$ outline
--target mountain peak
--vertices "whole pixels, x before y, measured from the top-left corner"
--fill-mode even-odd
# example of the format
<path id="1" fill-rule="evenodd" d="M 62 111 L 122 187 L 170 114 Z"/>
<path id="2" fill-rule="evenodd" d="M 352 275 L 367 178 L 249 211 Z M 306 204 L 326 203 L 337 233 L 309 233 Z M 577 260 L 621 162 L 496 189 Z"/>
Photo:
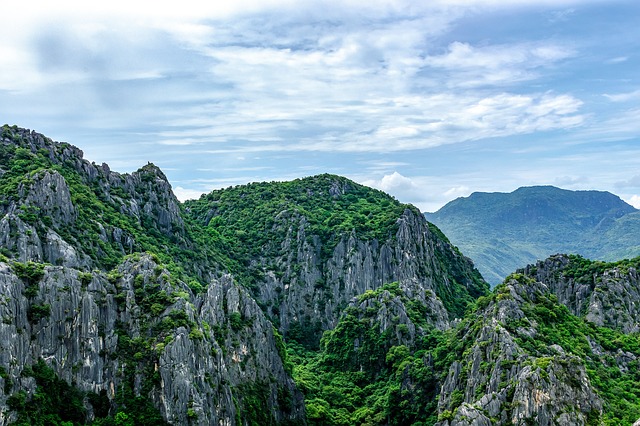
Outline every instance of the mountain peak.
<path id="1" fill-rule="evenodd" d="M 640 212 L 617 196 L 605 191 L 585 190 L 575 191 L 549 186 L 521 187 L 510 193 L 495 193 L 477 192 L 468 197 L 455 199 L 436 212 L 424 214 L 428 220 L 434 223 L 449 237 L 450 241 L 472 258 L 483 276 L 495 285 L 513 270 L 558 252 L 574 253 L 597 259 L 614 260 L 640 254 L 636 241 L 629 237 L 631 229 L 640 229 Z"/>

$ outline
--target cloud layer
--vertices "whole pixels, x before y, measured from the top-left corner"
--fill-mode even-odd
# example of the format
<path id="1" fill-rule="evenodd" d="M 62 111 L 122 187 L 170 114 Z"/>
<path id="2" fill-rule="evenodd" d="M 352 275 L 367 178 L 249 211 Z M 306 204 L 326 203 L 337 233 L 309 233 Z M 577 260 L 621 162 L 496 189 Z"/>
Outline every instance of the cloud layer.
<path id="1" fill-rule="evenodd" d="M 638 6 L 633 1 L 431 1 L 271 1 L 157 2 L 152 9 L 118 1 L 86 6 L 64 0 L 49 8 L 18 1 L 3 6 L 5 16 L 12 16 L 0 29 L 0 108 L 7 123 L 29 127 L 80 146 L 92 160 L 110 162 L 115 169 L 130 170 L 150 160 L 165 168 L 178 193 L 187 198 L 222 185 L 257 180 L 277 180 L 324 172 L 340 173 L 378 187 L 430 210 L 454 197 L 476 190 L 510 190 L 528 184 L 567 182 L 569 186 L 599 185 L 597 189 L 621 189 L 628 200 L 640 193 L 639 186 L 615 186 L 616 182 L 631 181 L 639 164 L 624 157 L 628 167 L 593 167 L 592 159 L 637 154 L 638 118 L 637 44 L 621 41 L 639 39 L 632 17 Z M 596 21 L 602 33 L 591 33 Z M 567 162 L 578 155 L 588 160 Z"/>

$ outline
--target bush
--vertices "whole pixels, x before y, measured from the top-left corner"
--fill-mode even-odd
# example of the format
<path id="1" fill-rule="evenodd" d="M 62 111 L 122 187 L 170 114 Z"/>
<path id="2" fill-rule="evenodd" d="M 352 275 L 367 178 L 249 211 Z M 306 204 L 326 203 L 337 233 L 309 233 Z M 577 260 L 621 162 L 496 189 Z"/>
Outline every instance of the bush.
<path id="1" fill-rule="evenodd" d="M 49 304 L 35 304 L 31 305 L 27 313 L 28 320 L 33 323 L 38 323 L 41 319 L 50 317 L 51 308 Z"/>

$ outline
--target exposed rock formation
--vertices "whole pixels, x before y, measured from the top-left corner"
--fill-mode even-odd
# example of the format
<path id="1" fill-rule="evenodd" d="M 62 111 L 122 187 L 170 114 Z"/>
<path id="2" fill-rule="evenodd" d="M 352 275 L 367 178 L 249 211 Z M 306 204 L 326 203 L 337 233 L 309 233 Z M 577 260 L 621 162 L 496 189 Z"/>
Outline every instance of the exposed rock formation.
<path id="1" fill-rule="evenodd" d="M 538 281 L 544 282 L 557 297 L 559 302 L 567 306 L 574 315 L 583 316 L 594 324 L 618 329 L 626 333 L 640 332 L 640 275 L 635 267 L 622 265 L 606 269 L 597 267 L 605 263 L 589 262 L 593 267 L 593 271 L 573 277 L 582 271 L 575 270 L 567 271 L 581 259 L 564 255 L 556 255 L 520 270 Z"/>
<path id="2" fill-rule="evenodd" d="M 270 272 L 260 287 L 258 298 L 268 305 L 277 307 L 282 328 L 286 333 L 292 321 L 306 323 L 305 316 L 319 322 L 321 330 L 333 328 L 343 307 L 356 296 L 380 287 L 385 283 L 397 282 L 415 297 L 434 306 L 435 312 L 446 313 L 442 301 L 434 297 L 440 290 L 452 286 L 446 265 L 440 264 L 436 250 L 454 250 L 450 247 L 440 247 L 420 214 L 407 209 L 399 220 L 399 227 L 395 236 L 386 242 L 360 240 L 354 233 L 344 236 L 332 251 L 330 258 L 323 262 L 321 255 L 323 242 L 316 236 L 308 237 L 304 217 L 279 218 L 288 222 L 287 237 L 283 243 L 282 254 L 274 261 L 284 272 L 281 278 Z M 438 327 L 448 328 L 448 321 L 441 318 L 437 321 Z M 266 265 L 274 259 L 260 259 L 261 263 Z M 458 262 L 469 262 L 466 258 L 459 256 Z M 298 266 L 299 274 L 293 271 L 294 266 Z"/>
<path id="3" fill-rule="evenodd" d="M 38 388 L 30 369 L 42 362 L 59 378 L 83 391 L 87 419 L 96 417 L 96 397 L 107 404 L 101 415 L 126 410 L 135 398 L 150 402 L 172 424 L 216 424 L 235 425 L 247 422 L 304 424 L 304 402 L 291 378 L 282 341 L 255 301 L 229 277 L 214 271 L 202 256 L 175 269 L 187 268 L 208 285 L 206 291 L 196 295 L 182 280 L 163 266 L 155 255 L 134 253 L 149 247 L 163 248 L 171 253 L 187 253 L 195 247 L 165 175 L 151 163 L 132 174 L 122 175 L 83 160 L 81 151 L 67 144 L 56 143 L 32 131 L 4 127 L 0 171 L 3 185 L 0 225 L 0 246 L 7 257 L 0 257 L 0 341 L 0 426 L 17 419 L 14 408 L 31 399 Z"/>
<path id="4" fill-rule="evenodd" d="M 131 386 L 134 395 L 149 396 L 167 420 L 175 424 L 237 424 L 246 394 L 258 394 L 264 403 L 264 417 L 280 423 L 287 419 L 301 421 L 304 417 L 302 397 L 284 367 L 272 326 L 252 299 L 229 278 L 212 282 L 207 292 L 197 297 L 193 296 L 188 287 L 172 280 L 168 272 L 155 263 L 149 255 L 127 260 L 108 276 L 102 273 L 85 273 L 68 267 L 31 265 L 42 270 L 41 278 L 21 271 L 22 278 L 17 277 L 10 264 L 0 262 L 0 291 L 4 295 L 0 310 L 0 339 L 11 344 L 0 347 L 0 363 L 7 373 L 3 380 L 12 386 L 0 386 L 0 406 L 4 406 L 9 395 L 22 390 L 28 395 L 34 391 L 33 378 L 23 376 L 24 369 L 42 359 L 51 366 L 59 377 L 85 391 L 97 394 L 104 390 L 110 400 L 115 400 L 120 388 Z M 12 415 L 3 410 L 0 426 L 12 420 Z M 288 396 L 287 406 L 283 407 L 280 395 Z M 239 318 L 236 325 L 231 318 Z"/>
<path id="5" fill-rule="evenodd" d="M 598 418 L 603 408 L 603 403 L 591 383 L 581 359 L 564 351 L 560 346 L 552 346 L 547 353 L 536 353 L 522 347 L 522 342 L 538 335 L 535 322 L 529 322 L 523 306 L 544 303 L 545 294 L 549 294 L 549 289 L 544 284 L 531 281 L 518 282 L 515 278 L 504 285 L 493 302 L 477 312 L 474 320 L 464 329 L 460 337 L 467 345 L 462 357 L 452 363 L 442 388 L 438 406 L 441 420 L 438 426 L 534 424 L 539 425 L 585 425 L 591 417 Z"/>

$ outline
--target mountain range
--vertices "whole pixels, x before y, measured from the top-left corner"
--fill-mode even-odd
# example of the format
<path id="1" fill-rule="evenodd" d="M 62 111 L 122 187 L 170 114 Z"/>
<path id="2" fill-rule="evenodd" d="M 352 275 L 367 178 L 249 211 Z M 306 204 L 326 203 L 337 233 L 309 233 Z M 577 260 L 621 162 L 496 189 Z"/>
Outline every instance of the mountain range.
<path id="1" fill-rule="evenodd" d="M 80 149 L 26 129 L 4 125 L 0 141 L 0 393 L 0 426 L 15 425 L 341 425 L 483 426 L 488 425 L 630 425 L 640 418 L 639 258 L 609 264 L 573 255 L 556 255 L 513 272 L 491 291 L 471 261 L 413 206 L 339 176 L 325 174 L 283 182 L 252 183 L 214 191 L 196 200 L 179 203 L 162 171 L 151 163 L 128 175 L 85 160 Z"/>
<path id="2" fill-rule="evenodd" d="M 549 186 L 522 187 L 510 193 L 474 193 L 469 196 L 451 201 L 435 213 L 425 213 L 426 218 L 439 227 L 456 246 L 473 260 L 478 269 L 487 280 L 494 285 L 500 282 L 515 269 L 557 253 L 571 253 L 598 260 L 613 261 L 640 255 L 640 212 L 612 193 L 600 191 L 572 191 Z"/>

